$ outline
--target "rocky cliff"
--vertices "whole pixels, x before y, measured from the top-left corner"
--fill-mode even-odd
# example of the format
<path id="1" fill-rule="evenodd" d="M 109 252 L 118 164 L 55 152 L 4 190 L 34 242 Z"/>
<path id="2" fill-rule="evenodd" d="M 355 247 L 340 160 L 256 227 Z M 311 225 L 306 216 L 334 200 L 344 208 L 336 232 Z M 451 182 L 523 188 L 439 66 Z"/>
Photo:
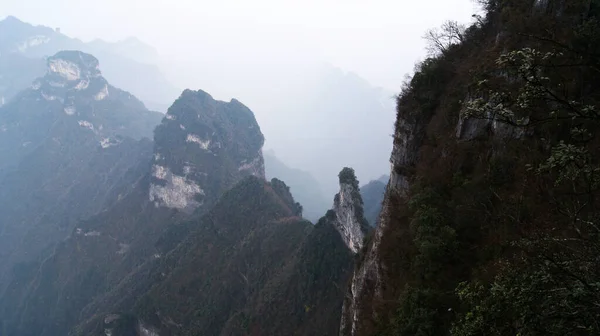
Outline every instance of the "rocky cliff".
<path id="1" fill-rule="evenodd" d="M 132 182 L 129 172 L 141 162 L 149 159 L 152 153 L 151 140 L 141 138 L 152 135 L 152 129 L 160 121 L 160 114 L 147 111 L 142 103 L 128 93 L 112 87 L 101 75 L 98 62 L 93 56 L 75 51 L 57 53 L 47 61 L 47 74 L 34 82 L 31 87 L 0 108 L 0 153 L 5 158 L 0 165 L 0 242 L 1 268 L 0 293 L 11 273 L 9 269 L 17 262 L 31 262 L 48 253 L 52 245 L 66 237 L 80 218 L 93 215 L 115 200 L 118 195 L 127 191 Z"/>
<path id="2" fill-rule="evenodd" d="M 131 180 L 129 189 L 115 197 L 112 204 L 96 215 L 75 224 L 70 236 L 55 249 L 53 253 L 38 264 L 24 265 L 19 277 L 15 277 L 2 301 L 3 315 L 10 331 L 23 335 L 52 335 L 64 333 L 94 314 L 97 307 L 104 307 L 113 291 L 136 293 L 147 289 L 141 287 L 144 281 L 130 282 L 158 261 L 169 248 L 159 240 L 161 235 L 181 229 L 186 232 L 169 241 L 175 247 L 190 227 L 176 224 L 190 216 L 194 211 L 198 216 L 208 210 L 221 195 L 245 177 L 253 175 L 264 177 L 261 151 L 263 137 L 251 111 L 236 100 L 229 103 L 215 101 L 207 93 L 188 90 L 175 102 L 155 132 L 154 152 L 145 160 L 140 160 L 128 176 Z M 69 65 L 59 64 L 60 73 L 74 78 L 77 72 Z M 60 111 L 68 117 L 77 116 L 81 110 L 77 104 L 73 116 Z M 122 296 L 109 304 L 115 306 L 126 297 Z M 34 268 L 40 272 L 29 273 Z M 88 127 L 90 134 L 97 134 Z"/>
<path id="3" fill-rule="evenodd" d="M 275 178 L 269 183 L 252 178 L 243 181 L 222 197 L 211 211 L 201 218 L 188 223 L 191 232 L 153 268 L 144 273 L 146 278 L 138 281 L 153 283 L 144 294 L 127 292 L 125 288 L 113 297 L 111 304 L 97 310 L 94 318 L 81 325 L 77 331 L 82 335 L 107 330 L 118 336 L 126 334 L 116 333 L 115 326 L 120 326 L 133 317 L 129 332 L 134 332 L 142 327 L 162 335 L 183 333 L 196 334 L 227 335 L 258 334 L 265 335 L 333 335 L 338 333 L 345 285 L 352 271 L 354 252 L 350 247 L 357 247 L 365 232 L 361 228 L 365 221 L 360 212 L 361 200 L 357 181 L 352 170 L 346 167 L 340 174 L 340 192 L 332 209 L 314 227 L 300 218 L 301 207 L 293 199 L 287 186 Z M 127 298 L 119 302 L 116 297 Z M 350 231 L 356 235 L 347 236 Z"/>
<path id="4" fill-rule="evenodd" d="M 598 128 L 598 117 L 589 111 L 596 109 L 600 90 L 595 76 L 598 48 L 591 44 L 600 34 L 597 23 L 600 13 L 597 1 L 529 1 L 491 0 L 483 2 L 485 13 L 471 27 L 464 29 L 450 23 L 445 26 L 446 32 L 453 31 L 448 44 L 421 64 L 398 98 L 391 173 L 377 227 L 354 271 L 344 304 L 340 335 L 559 335 L 574 332 L 591 335 L 597 333 L 597 289 L 591 285 L 600 273 L 596 263 L 588 263 L 598 252 L 596 222 L 598 206 L 594 178 L 599 162 L 587 155 L 598 151 L 598 140 L 592 135 Z M 585 129 L 586 136 L 579 137 L 579 129 Z M 579 300 L 582 291 L 590 299 Z"/>
<path id="5" fill-rule="evenodd" d="M 214 202 L 219 195 L 232 186 L 244 176 L 252 175 L 264 179 L 264 160 L 262 154 L 264 139 L 252 112 L 236 99 L 228 103 L 214 100 L 210 95 L 202 91 L 185 90 L 168 111 L 163 121 L 155 130 L 155 155 L 152 168 L 152 180 L 149 192 L 150 200 L 157 206 L 180 209 L 190 212 L 202 205 Z"/>
<path id="6" fill-rule="evenodd" d="M 352 252 L 356 253 L 363 247 L 364 239 L 369 229 L 368 223 L 364 217 L 363 203 L 356 177 L 352 168 L 345 168 L 339 173 L 340 192 L 335 196 L 334 200 L 333 211 L 335 215 L 335 221 L 332 223 L 339 233 L 345 243 Z"/>

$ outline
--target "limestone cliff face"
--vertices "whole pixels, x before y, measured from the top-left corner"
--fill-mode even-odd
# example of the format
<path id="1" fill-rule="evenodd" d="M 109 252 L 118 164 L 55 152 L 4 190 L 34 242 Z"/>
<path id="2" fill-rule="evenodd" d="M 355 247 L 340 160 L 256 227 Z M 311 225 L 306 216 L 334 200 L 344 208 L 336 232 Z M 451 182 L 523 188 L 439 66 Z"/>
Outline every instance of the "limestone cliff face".
<path id="1" fill-rule="evenodd" d="M 536 156 L 538 148 L 527 143 L 535 133 L 527 124 L 536 117 L 522 112 L 517 104 L 508 105 L 486 89 L 472 90 L 482 84 L 472 74 L 483 73 L 486 81 L 504 83 L 503 89 L 518 84 L 519 78 L 498 67 L 497 59 L 505 52 L 539 44 L 523 38 L 523 31 L 537 31 L 539 24 L 553 22 L 552 28 L 561 31 L 575 19 L 581 19 L 581 12 L 569 18 L 568 11 L 580 10 L 577 4 L 556 0 L 537 0 L 533 1 L 502 1 L 490 6 L 485 20 L 468 29 L 468 39 L 437 56 L 424 61 L 408 85 L 398 97 L 393 149 L 391 155 L 391 172 L 376 230 L 355 270 L 349 285 L 343 308 L 340 335 L 373 335 L 382 331 L 388 334 L 411 334 L 410 332 L 398 333 L 398 327 L 405 327 L 400 311 L 408 289 L 423 276 L 412 269 L 416 256 L 420 256 L 415 240 L 420 223 L 413 206 L 419 206 L 418 196 L 429 186 L 444 188 L 452 183 L 454 176 L 464 175 L 466 180 L 484 181 L 477 188 L 462 190 L 463 185 L 450 187 L 440 204 L 446 205 L 457 199 L 466 204 L 481 202 L 476 191 L 488 189 L 490 183 L 481 176 L 493 180 L 493 168 L 503 167 L 502 174 L 511 175 L 518 170 L 516 163 L 524 154 L 519 151 L 525 148 Z M 456 232 L 456 240 L 470 247 L 460 252 L 469 259 L 475 250 L 464 236 L 479 230 L 478 224 L 465 228 L 459 219 L 451 218 L 447 227 Z M 469 267 L 481 261 L 473 260 L 470 266 L 463 258 L 445 271 L 455 277 L 450 288 L 442 287 L 451 282 L 445 278 L 439 290 L 444 293 L 453 291 L 457 282 L 468 277 Z M 487 105 L 475 116 L 464 112 L 471 107 L 466 103 L 478 100 Z M 456 307 L 445 307 L 438 320 L 453 321 Z M 458 202 L 452 205 L 452 210 L 463 216 Z M 588 2 L 581 4 L 587 14 L 593 9 Z M 445 265 L 451 265 L 437 256 L 435 261 Z M 488 240 L 482 239 L 478 246 L 489 244 Z M 456 257 L 457 251 L 442 256 Z M 495 109 L 489 106 L 502 107 L 502 114 Z M 509 197 L 514 197 L 515 190 L 510 190 Z M 431 277 L 444 276 L 440 271 Z M 458 189 L 465 195 L 455 196 Z M 518 164 L 526 166 L 525 159 Z M 495 220 L 495 214 L 489 217 L 491 221 Z M 419 310 L 413 306 L 405 309 Z M 443 215 L 444 221 L 451 216 Z M 502 181 L 502 187 L 509 183 Z M 426 334 L 440 334 L 430 331 Z M 494 197 L 503 198 L 494 193 Z"/>
<path id="2" fill-rule="evenodd" d="M 54 244 L 64 239 L 74 228 L 76 221 L 93 215 L 115 200 L 118 194 L 132 188 L 128 171 L 153 155 L 151 140 L 141 138 L 151 136 L 153 128 L 159 123 L 162 115 L 146 110 L 143 104 L 130 94 L 113 87 L 102 77 L 98 61 L 94 56 L 77 51 L 62 51 L 47 59 L 46 74 L 0 108 L 0 187 L 0 261 L 0 293 L 11 275 L 10 269 L 15 263 L 30 262 L 41 257 L 42 250 L 50 251 Z"/>
<path id="3" fill-rule="evenodd" d="M 215 201 L 217 196 L 244 177 L 251 175 L 264 179 L 265 177 L 262 149 L 264 138 L 252 112 L 245 106 L 236 100 L 229 102 L 215 101 L 207 92 L 186 90 L 170 109 L 156 131 L 155 154 L 152 169 L 152 180 L 149 192 L 149 199 L 158 207 L 174 208 L 190 212 L 207 203 Z"/>
<path id="4" fill-rule="evenodd" d="M 357 253 L 363 247 L 363 243 L 365 236 L 369 229 L 368 225 L 364 217 L 363 210 L 363 202 L 360 193 L 357 180 L 353 170 L 349 168 L 344 168 L 340 173 L 340 192 L 335 196 L 333 208 L 335 215 L 335 219 L 332 223 L 341 236 L 345 244 L 353 253 Z"/>
<path id="5" fill-rule="evenodd" d="M 380 245 L 383 235 L 393 223 L 390 214 L 392 199 L 397 198 L 404 199 L 408 190 L 411 172 L 418 158 L 418 152 L 424 137 L 424 129 L 432 116 L 416 115 L 408 111 L 399 110 L 397 117 L 395 139 L 390 161 L 392 166 L 390 176 L 377 226 L 374 233 L 371 244 L 366 248 L 364 260 L 356 268 L 352 276 L 342 310 L 342 317 L 340 329 L 340 335 L 358 335 L 361 324 L 370 319 L 373 313 L 371 304 L 373 299 L 381 297 L 382 275 L 382 264 L 380 258 Z"/>
<path id="6" fill-rule="evenodd" d="M 66 334 L 69 329 L 109 307 L 132 300 L 152 284 L 144 273 L 164 256 L 168 250 L 161 242 L 161 235 L 170 230 L 180 233 L 192 226 L 178 225 L 182 221 L 204 213 L 226 192 L 243 179 L 251 175 L 257 176 L 259 181 L 264 180 L 264 167 L 261 149 L 264 139 L 252 112 L 238 101 L 224 102 L 216 101 L 205 92 L 186 90 L 174 104 L 155 131 L 154 148 L 145 159 L 137 160 L 132 170 L 128 172 L 129 189 L 115 197 L 110 205 L 97 214 L 77 223 L 71 233 L 41 265 L 32 265 L 40 271 L 15 280 L 11 285 L 11 297 L 3 298 L 6 306 L 0 304 L 0 309 L 9 309 L 10 305 L 24 308 L 7 313 L 10 330 L 17 334 L 27 331 L 35 334 L 43 330 L 53 334 Z M 72 78 L 84 76 L 71 65 L 60 62 L 57 68 L 64 83 L 70 84 L 82 80 Z M 185 233 L 164 239 L 174 248 Z M 25 316 L 30 317 L 31 323 L 26 324 L 19 322 Z M 53 297 L 52 304 L 44 304 L 46 297 Z M 40 286 L 27 286 L 32 282 L 40 283 Z M 103 276 L 88 278 L 92 274 L 103 274 Z M 94 76 L 93 70 L 85 76 Z M 137 328 L 143 330 L 141 323 Z"/>

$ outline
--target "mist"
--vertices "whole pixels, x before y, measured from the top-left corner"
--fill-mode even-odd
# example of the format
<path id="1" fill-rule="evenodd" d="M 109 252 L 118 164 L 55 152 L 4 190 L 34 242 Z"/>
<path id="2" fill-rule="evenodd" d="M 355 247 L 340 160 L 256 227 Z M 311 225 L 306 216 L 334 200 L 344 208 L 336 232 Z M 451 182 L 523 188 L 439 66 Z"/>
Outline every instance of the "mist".
<path id="1" fill-rule="evenodd" d="M 469 21 L 476 8 L 472 0 L 436 1 L 274 1 L 270 0 L 246 1 L 200 1 L 184 0 L 122 1 L 112 0 L 97 2 L 66 0 L 47 1 L 37 0 L 5 0 L 0 10 L 0 17 L 12 15 L 32 24 L 59 28 L 62 34 L 89 42 L 99 39 L 106 41 L 123 41 L 132 36 L 151 47 L 140 51 L 135 61 L 156 65 L 175 89 L 159 101 L 150 101 L 141 97 L 147 105 L 163 113 L 184 88 L 201 89 L 222 100 L 238 99 L 253 111 L 266 138 L 265 149 L 271 149 L 287 165 L 310 172 L 319 181 L 328 198 L 337 190 L 337 172 L 344 166 L 354 167 L 360 181 L 365 183 L 389 172 L 389 159 L 395 114 L 395 98 L 406 75 L 411 73 L 415 63 L 425 57 L 425 43 L 421 37 L 427 29 L 438 26 L 446 20 Z"/>

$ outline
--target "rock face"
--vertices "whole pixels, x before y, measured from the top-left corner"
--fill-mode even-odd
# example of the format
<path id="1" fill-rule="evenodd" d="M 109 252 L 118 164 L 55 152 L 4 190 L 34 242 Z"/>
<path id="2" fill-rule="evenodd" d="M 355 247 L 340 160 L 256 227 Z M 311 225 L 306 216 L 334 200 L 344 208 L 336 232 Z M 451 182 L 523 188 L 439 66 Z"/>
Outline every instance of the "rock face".
<path id="1" fill-rule="evenodd" d="M 380 259 L 380 247 L 384 234 L 394 224 L 394 220 L 389 211 L 397 201 L 405 199 L 409 188 L 413 170 L 419 157 L 419 150 L 425 136 L 425 129 L 432 117 L 432 113 L 420 113 L 399 107 L 397 117 L 393 148 L 390 160 L 392 165 L 389 182 L 386 190 L 377 226 L 370 244 L 366 249 L 364 258 L 361 263 L 357 265 L 351 278 L 346 297 L 344 301 L 340 329 L 340 335 L 361 335 L 365 332 L 363 328 L 369 328 L 374 313 L 373 302 L 381 297 L 383 264 Z"/>
<path id="2" fill-rule="evenodd" d="M 138 287 L 148 288 L 145 293 L 133 293 L 124 287 L 115 293 L 109 306 L 95 308 L 94 318 L 78 327 L 81 335 L 94 334 L 110 329 L 113 336 L 125 336 L 128 332 L 116 333 L 116 326 L 129 324 L 130 332 L 142 325 L 160 335 L 167 335 L 183 333 L 210 335 L 241 335 L 249 333 L 264 335 L 334 335 L 338 333 L 344 293 L 338 289 L 346 284 L 352 270 L 354 254 L 347 246 L 338 229 L 365 220 L 344 216 L 339 219 L 332 209 L 313 226 L 299 217 L 302 208 L 294 200 L 288 187 L 281 181 L 273 179 L 269 184 L 254 177 L 248 177 L 224 195 L 208 213 L 185 224 L 191 229 L 181 243 L 154 264 L 153 268 L 144 272 L 145 278 L 133 276 Z M 353 187 L 343 196 L 356 203 L 361 203 L 356 180 L 351 169 L 344 169 L 345 184 Z M 351 217 L 357 217 L 353 211 Z"/>
<path id="3" fill-rule="evenodd" d="M 345 243 L 352 252 L 357 253 L 363 247 L 363 243 L 365 236 L 369 229 L 368 224 L 364 217 L 363 204 L 354 170 L 350 168 L 345 168 L 339 173 L 340 192 L 335 196 L 334 201 L 333 209 L 336 218 L 334 225 Z"/>
<path id="4" fill-rule="evenodd" d="M 76 51 L 59 52 L 47 61 L 47 75 L 36 80 L 31 87 L 0 108 L 0 154 L 4 158 L 0 164 L 0 275 L 0 293 L 4 288 L 12 266 L 20 262 L 32 262 L 44 256 L 40 253 L 68 235 L 77 220 L 97 213 L 130 188 L 132 181 L 128 171 L 152 156 L 151 140 L 141 138 L 151 135 L 153 127 L 160 121 L 160 114 L 147 111 L 141 102 L 128 93 L 113 87 L 102 77 L 97 60 L 93 56 Z"/>
<path id="5" fill-rule="evenodd" d="M 65 137 L 65 128 L 74 128 L 86 133 L 85 137 L 93 137 L 101 148 L 113 147 L 120 142 L 120 137 L 126 136 L 135 139 L 152 136 L 152 130 L 160 120 L 160 114 L 148 111 L 140 101 L 130 94 L 111 86 L 101 75 L 98 61 L 93 56 L 77 51 L 62 51 L 47 60 L 47 72 L 45 76 L 35 80 L 29 89 L 22 92 L 14 99 L 3 106 L 0 118 L 0 152 L 3 156 L 11 158 L 0 163 L 0 175 L 10 167 L 14 167 L 22 157 L 49 139 Z"/>
<path id="6" fill-rule="evenodd" d="M 130 181 L 128 190 L 115 196 L 112 203 L 99 213 L 75 224 L 69 238 L 59 244 L 52 254 L 39 264 L 34 263 L 23 266 L 23 271 L 14 277 L 2 301 L 0 313 L 7 320 L 8 330 L 19 335 L 50 335 L 65 334 L 72 328 L 103 311 L 135 300 L 152 286 L 156 278 L 148 278 L 147 274 L 169 250 L 177 246 L 194 227 L 178 223 L 203 214 L 226 192 L 247 176 L 256 176 L 259 182 L 264 176 L 261 151 L 263 137 L 251 111 L 236 100 L 229 103 L 216 101 L 202 91 L 194 92 L 188 90 L 175 102 L 155 132 L 154 151 L 144 160 L 139 160 L 127 175 Z M 70 64 L 60 63 L 55 68 L 66 84 L 76 86 L 86 72 L 74 70 L 79 63 Z M 139 322 L 138 329 L 153 330 L 145 323 Z M 64 118 L 74 118 L 78 114 L 68 115 L 61 112 Z M 90 128 L 77 125 L 91 134 L 95 134 Z M 109 94 L 104 101 L 114 96 L 109 86 Z M 27 273 L 35 268 L 40 272 Z"/>
<path id="7" fill-rule="evenodd" d="M 179 209 L 191 212 L 206 202 L 205 198 L 220 195 L 228 187 L 245 176 L 252 175 L 264 179 L 264 160 L 262 154 L 263 136 L 252 112 L 237 100 L 229 102 L 216 101 L 208 94 L 202 91 L 186 90 L 170 109 L 155 133 L 156 141 L 155 155 L 152 170 L 152 181 L 149 192 L 149 199 L 157 206 Z"/>
<path id="8" fill-rule="evenodd" d="M 221 331 L 228 327 L 242 333 L 245 316 L 253 313 L 254 303 L 262 291 L 269 291 L 269 279 L 283 270 L 284 261 L 290 259 L 313 226 L 299 217 L 299 210 L 284 183 L 277 180 L 269 182 L 250 176 L 225 193 L 209 212 L 180 224 L 191 227 L 191 231 L 175 249 L 155 260 L 148 271 L 145 279 L 136 280 L 136 288 L 145 283 L 149 284 L 144 292 L 134 293 L 125 288 L 117 289 L 120 300 L 115 296 L 109 305 L 89 305 L 95 309 L 93 319 L 81 325 L 81 335 L 95 334 L 110 327 L 105 318 L 119 312 L 130 312 L 140 324 L 160 335 L 185 333 L 210 335 L 231 334 Z M 100 330 L 96 321 L 100 315 L 105 321 Z M 114 336 L 128 335 L 125 333 L 115 333 Z"/>

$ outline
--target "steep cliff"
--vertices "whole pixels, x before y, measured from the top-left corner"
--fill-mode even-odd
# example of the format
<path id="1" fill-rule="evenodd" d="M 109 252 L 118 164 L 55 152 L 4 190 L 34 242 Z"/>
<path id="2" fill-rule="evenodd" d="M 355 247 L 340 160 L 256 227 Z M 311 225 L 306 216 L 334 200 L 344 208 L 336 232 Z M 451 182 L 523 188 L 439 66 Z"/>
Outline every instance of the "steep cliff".
<path id="1" fill-rule="evenodd" d="M 253 114 L 248 108 L 235 99 L 228 103 L 215 100 L 205 92 L 186 90 L 169 110 L 162 122 L 155 131 L 155 155 L 152 170 L 152 181 L 149 193 L 150 199 L 155 205 L 179 209 L 190 212 L 204 204 L 210 205 L 220 195 L 232 186 L 244 176 L 253 175 L 264 179 L 264 160 L 262 154 L 262 147 L 264 140 Z"/>
<path id="2" fill-rule="evenodd" d="M 261 151 L 263 137 L 251 111 L 236 100 L 229 103 L 215 101 L 207 93 L 186 90 L 173 105 L 156 130 L 153 156 L 139 162 L 130 175 L 132 185 L 128 191 L 115 197 L 112 204 L 96 215 L 78 222 L 68 238 L 59 244 L 52 254 L 39 264 L 27 265 L 13 280 L 2 301 L 2 315 L 9 331 L 21 335 L 48 335 L 65 334 L 75 325 L 95 314 L 97 307 L 103 307 L 107 301 L 113 307 L 126 298 L 125 294 L 111 302 L 111 293 L 121 290 L 131 294 L 148 290 L 144 286 L 153 283 L 131 280 L 141 276 L 159 260 L 168 249 L 174 247 L 190 228 L 184 224 L 178 224 L 194 212 L 199 215 L 207 211 L 223 193 L 245 177 L 252 175 L 264 176 Z M 183 232 L 182 236 L 174 235 L 174 241 L 163 242 L 158 239 L 166 232 Z"/>
<path id="3" fill-rule="evenodd" d="M 4 158 L 0 165 L 0 293 L 4 289 L 11 267 L 18 262 L 30 262 L 46 255 L 53 245 L 67 236 L 79 219 L 93 215 L 116 200 L 119 194 L 126 193 L 133 181 L 127 171 L 135 168 L 140 161 L 148 160 L 152 153 L 151 140 L 141 138 L 152 135 L 152 129 L 160 120 L 160 114 L 148 111 L 135 97 L 110 85 L 101 75 L 98 62 L 93 56 L 75 51 L 57 53 L 47 61 L 47 74 L 0 109 L 0 154 Z"/>
<path id="4" fill-rule="evenodd" d="M 232 335 L 254 334 L 269 335 L 294 335 L 337 334 L 345 285 L 351 272 L 354 258 L 349 246 L 354 243 L 345 240 L 339 228 L 352 228 L 365 220 L 351 207 L 342 207 L 338 204 L 314 226 L 299 217 L 302 208 L 291 196 L 289 188 L 281 181 L 274 179 L 269 183 L 250 177 L 225 194 L 211 210 L 202 217 L 180 224 L 189 230 L 182 241 L 155 263 L 132 275 L 129 281 L 135 283 L 135 288 L 121 286 L 99 302 L 92 303 L 85 309 L 90 319 L 79 325 L 75 332 L 84 335 L 111 331 L 113 335 L 142 334 L 141 327 L 161 335 L 189 334 Z M 362 204 L 353 170 L 345 168 L 340 182 L 341 196 L 354 205 Z M 179 236 L 168 231 L 161 238 L 163 247 L 169 245 L 165 241 Z M 128 324 L 127 330 L 117 332 L 116 328 Z"/>
<path id="5" fill-rule="evenodd" d="M 398 98 L 396 127 L 391 157 L 392 169 L 377 228 L 354 272 L 343 309 L 340 335 L 562 335 L 566 334 L 591 335 L 598 333 L 598 291 L 595 283 L 600 273 L 597 261 L 597 161 L 598 142 L 594 134 L 600 124 L 595 110 L 600 96 L 597 72 L 600 2 L 594 1 L 533 1 L 483 0 L 486 14 L 465 31 L 448 24 L 449 40 L 439 45 L 437 54 L 423 62 Z"/>

